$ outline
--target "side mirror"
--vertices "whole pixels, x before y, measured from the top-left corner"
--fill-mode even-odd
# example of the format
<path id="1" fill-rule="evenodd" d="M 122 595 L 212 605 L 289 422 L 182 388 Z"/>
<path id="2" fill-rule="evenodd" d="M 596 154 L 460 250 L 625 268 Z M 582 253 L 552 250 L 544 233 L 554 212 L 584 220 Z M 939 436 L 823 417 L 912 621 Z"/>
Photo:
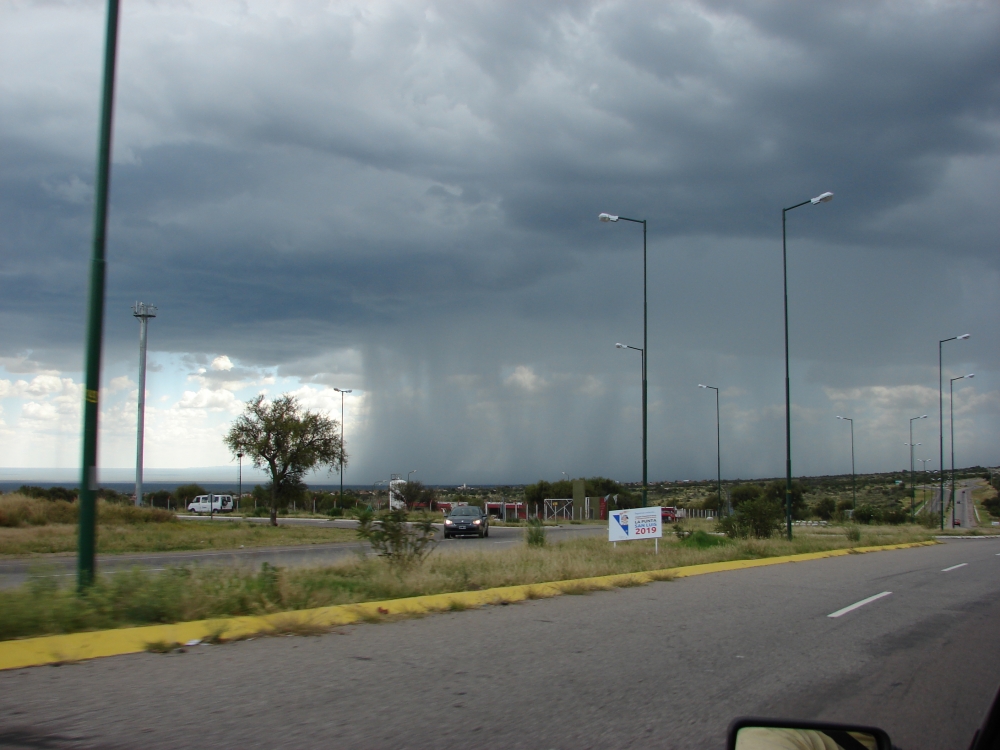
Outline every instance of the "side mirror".
<path id="1" fill-rule="evenodd" d="M 727 740 L 727 750 L 892 750 L 893 746 L 887 733 L 875 727 L 824 722 L 812 722 L 748 717 L 737 719 L 730 724 Z"/>

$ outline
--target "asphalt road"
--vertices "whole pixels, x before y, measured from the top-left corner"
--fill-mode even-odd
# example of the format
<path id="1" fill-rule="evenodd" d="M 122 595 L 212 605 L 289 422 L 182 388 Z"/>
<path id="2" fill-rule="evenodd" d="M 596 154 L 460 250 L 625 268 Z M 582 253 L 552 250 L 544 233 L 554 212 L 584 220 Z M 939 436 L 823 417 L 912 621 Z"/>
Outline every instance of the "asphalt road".
<path id="1" fill-rule="evenodd" d="M 156 571 L 172 566 L 189 565 L 232 565 L 259 568 L 263 562 L 282 567 L 291 567 L 326 564 L 351 556 L 370 552 L 370 544 L 358 542 L 337 543 L 227 550 L 104 555 L 98 555 L 98 570 L 104 572 L 140 568 Z M 72 555 L 47 555 L 21 558 L 0 558 L 0 589 L 21 585 L 32 577 L 71 578 L 75 576 L 76 558 Z M 477 549 L 502 550 L 520 542 L 524 539 L 524 528 L 491 526 L 489 539 L 463 538 L 443 540 L 440 530 L 436 536 L 440 542 L 433 554 L 444 554 L 460 550 Z M 553 541 L 589 536 L 607 535 L 605 525 L 568 525 L 547 528 L 548 538 Z M 318 521 L 318 525 L 354 528 L 354 521 Z M 282 523 L 308 523 L 308 519 L 284 519 Z M 231 522 L 218 519 L 217 523 Z"/>
<path id="2" fill-rule="evenodd" d="M 967 529 L 978 526 L 972 495 L 973 486 L 966 482 L 961 482 L 955 490 L 955 527 Z M 941 491 L 939 485 L 933 491 L 931 500 L 928 506 L 931 513 L 940 513 L 940 501 Z M 945 489 L 945 497 L 948 502 L 945 515 L 945 526 L 950 527 L 952 523 L 952 514 L 950 497 L 951 493 L 950 487 Z"/>
<path id="3" fill-rule="evenodd" d="M 985 539 L 714 574 L 640 587 L 372 625 L 353 626 L 325 636 L 268 638 L 219 646 L 200 646 L 169 655 L 143 654 L 0 673 L 0 746 L 59 748 L 470 748 L 721 748 L 731 718 L 751 714 L 873 723 L 886 729 L 902 750 L 965 748 L 1000 683 L 1000 540 Z M 834 617 L 839 612 L 883 592 L 882 596 Z"/>

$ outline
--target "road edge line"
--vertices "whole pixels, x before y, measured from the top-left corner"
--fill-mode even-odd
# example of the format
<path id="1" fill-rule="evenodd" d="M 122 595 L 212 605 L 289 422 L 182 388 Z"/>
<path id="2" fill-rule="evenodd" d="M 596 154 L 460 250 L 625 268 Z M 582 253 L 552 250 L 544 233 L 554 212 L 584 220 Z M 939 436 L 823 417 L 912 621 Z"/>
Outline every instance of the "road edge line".
<path id="1" fill-rule="evenodd" d="M 332 606 L 255 616 L 224 617 L 162 625 L 152 625 L 0 641 L 0 671 L 53 664 L 66 664 L 97 658 L 144 652 L 153 644 L 186 644 L 193 641 L 210 642 L 237 640 L 259 635 L 314 632 L 361 622 L 377 622 L 393 616 L 410 616 L 506 604 L 532 599 L 548 598 L 564 594 L 643 585 L 656 581 L 848 555 L 935 545 L 940 542 L 930 541 L 841 549 L 749 560 L 737 560 L 655 570 L 461 592 L 417 596 L 408 598 Z"/>

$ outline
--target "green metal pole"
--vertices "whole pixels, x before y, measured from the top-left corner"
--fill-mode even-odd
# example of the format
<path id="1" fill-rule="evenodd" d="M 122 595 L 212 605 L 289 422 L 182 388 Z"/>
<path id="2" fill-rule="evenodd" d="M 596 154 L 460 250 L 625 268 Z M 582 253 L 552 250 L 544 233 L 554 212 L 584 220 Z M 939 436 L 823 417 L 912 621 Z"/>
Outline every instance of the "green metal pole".
<path id="1" fill-rule="evenodd" d="M 642 361 L 642 371 L 643 431 L 643 479 L 642 502 L 643 507 L 648 506 L 647 497 L 648 486 L 647 477 L 647 363 L 648 341 L 647 288 L 647 221 L 642 219 L 643 231 L 643 266 L 644 288 L 644 331 Z"/>
<path id="2" fill-rule="evenodd" d="M 608 214 L 600 214 L 601 221 L 609 221 L 616 222 L 620 220 L 642 224 L 643 228 L 643 309 L 644 323 L 643 346 L 640 350 L 642 354 L 642 462 L 643 481 L 642 479 L 642 506 L 647 507 L 648 484 L 647 461 L 647 382 L 646 355 L 648 343 L 647 273 L 647 221 L 634 219 L 622 216 L 612 216 Z M 638 349 L 635 347 L 627 347 L 625 348 Z"/>
<path id="3" fill-rule="evenodd" d="M 118 0 L 108 0 L 101 118 L 95 196 L 95 203 L 85 366 L 85 395 L 83 409 L 82 461 L 79 502 L 78 588 L 83 590 L 93 582 L 96 570 L 95 559 L 97 473 L 96 475 L 100 376 L 104 307 L 106 261 L 105 257 L 114 91 L 117 32 L 118 26 Z"/>
<path id="4" fill-rule="evenodd" d="M 852 508 L 856 511 L 856 482 L 855 459 L 853 428 L 853 419 L 850 419 L 852 459 Z"/>
<path id="5" fill-rule="evenodd" d="M 951 340 L 957 337 L 952 337 L 951 339 L 939 340 L 939 442 L 940 454 L 939 458 L 940 476 L 940 492 L 939 496 L 940 504 L 940 530 L 944 531 L 944 475 L 943 452 L 943 355 L 942 351 L 944 342 Z"/>
<path id="6" fill-rule="evenodd" d="M 339 504 L 342 509 L 343 505 L 343 448 L 344 426 L 344 394 L 342 390 L 341 394 L 342 396 L 342 412 L 341 427 L 342 437 L 339 473 L 340 475 L 340 481 Z"/>
<path id="7" fill-rule="evenodd" d="M 951 526 L 954 530 L 955 525 L 956 509 L 955 497 L 956 495 L 954 445 L 953 403 L 953 385 L 956 380 L 965 378 L 965 375 L 960 377 L 950 379 L 950 437 L 951 459 L 951 484 L 950 495 L 952 510 L 952 519 Z"/>
<path id="8" fill-rule="evenodd" d="M 716 386 L 717 416 L 717 478 L 718 488 L 719 510 L 719 515 L 722 516 L 723 506 L 722 496 L 721 473 L 721 436 L 720 417 L 719 390 Z"/>
<path id="9" fill-rule="evenodd" d="M 786 230 L 786 212 L 810 202 L 806 201 L 782 210 L 783 273 L 784 303 L 784 333 L 785 355 L 785 395 L 786 417 L 786 484 L 785 503 L 787 535 L 788 539 L 792 540 L 791 505 L 791 489 L 792 475 L 791 452 L 790 401 L 789 335 L 787 283 L 787 253 Z"/>

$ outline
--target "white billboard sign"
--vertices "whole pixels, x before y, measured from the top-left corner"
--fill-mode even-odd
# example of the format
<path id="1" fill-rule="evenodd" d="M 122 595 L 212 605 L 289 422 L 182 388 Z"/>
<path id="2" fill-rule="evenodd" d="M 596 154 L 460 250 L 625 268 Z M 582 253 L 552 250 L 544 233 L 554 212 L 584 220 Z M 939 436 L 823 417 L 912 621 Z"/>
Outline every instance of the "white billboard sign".
<path id="1" fill-rule="evenodd" d="M 654 539 L 662 537 L 661 507 L 647 507 L 615 511 L 609 512 L 609 541 L 615 542 L 642 539 Z"/>

